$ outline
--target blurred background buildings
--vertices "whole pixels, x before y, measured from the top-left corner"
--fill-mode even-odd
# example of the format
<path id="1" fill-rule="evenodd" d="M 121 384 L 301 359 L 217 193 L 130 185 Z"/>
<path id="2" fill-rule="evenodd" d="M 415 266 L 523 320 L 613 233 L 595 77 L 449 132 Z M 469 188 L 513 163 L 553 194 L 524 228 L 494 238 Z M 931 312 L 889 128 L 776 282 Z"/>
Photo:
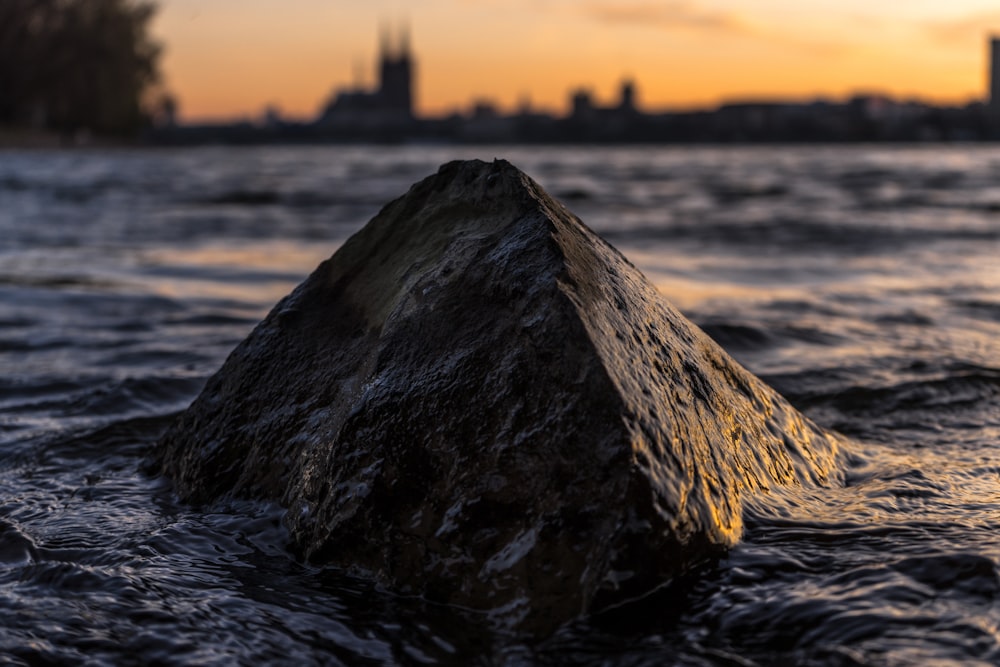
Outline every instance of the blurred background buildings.
<path id="1" fill-rule="evenodd" d="M 828 99 L 788 100 L 751 99 L 726 103 L 712 109 L 685 111 L 655 111 L 642 108 L 639 83 L 627 78 L 621 81 L 617 98 L 603 103 L 586 87 L 569 91 L 568 113 L 561 115 L 535 110 L 527 99 L 513 113 L 504 113 L 488 99 L 474 100 L 467 110 L 438 115 L 418 115 L 414 104 L 418 67 L 408 27 L 385 27 L 381 31 L 375 85 L 366 89 L 361 72 L 352 86 L 335 90 L 316 118 L 308 121 L 285 120 L 272 108 L 258 121 L 193 125 L 162 124 L 147 136 L 155 143 L 375 142 L 512 143 L 676 143 L 984 141 L 1000 139 L 1000 38 L 989 38 L 989 98 L 960 106 L 942 106 L 911 99 L 903 100 L 877 93 L 860 93 L 843 100 Z"/>
<path id="2" fill-rule="evenodd" d="M 193 123 L 180 120 L 181 101 L 167 90 L 160 69 L 162 45 L 151 36 L 150 25 L 157 4 L 147 0 L 6 0 L 0 3 L 0 145 L 31 132 L 59 138 L 63 143 L 84 143 L 91 140 L 142 141 L 157 144 L 228 143 L 418 142 L 437 143 L 538 143 L 974 141 L 1000 140 L 1000 38 L 988 39 L 986 94 L 970 102 L 943 104 L 873 92 L 859 92 L 845 97 L 739 98 L 711 107 L 676 110 L 655 109 L 644 102 L 641 80 L 623 76 L 612 99 L 601 99 L 589 85 L 610 83 L 598 81 L 566 92 L 563 113 L 537 108 L 526 95 L 515 107 L 502 107 L 488 97 L 476 97 L 463 108 L 422 113 L 418 101 L 421 80 L 420 59 L 408 25 L 383 23 L 378 38 L 377 59 L 370 84 L 364 67 L 356 64 L 353 83 L 335 89 L 312 117 L 287 117 L 272 104 L 255 118 Z M 482 85 L 492 88 L 493 80 L 484 77 Z"/>

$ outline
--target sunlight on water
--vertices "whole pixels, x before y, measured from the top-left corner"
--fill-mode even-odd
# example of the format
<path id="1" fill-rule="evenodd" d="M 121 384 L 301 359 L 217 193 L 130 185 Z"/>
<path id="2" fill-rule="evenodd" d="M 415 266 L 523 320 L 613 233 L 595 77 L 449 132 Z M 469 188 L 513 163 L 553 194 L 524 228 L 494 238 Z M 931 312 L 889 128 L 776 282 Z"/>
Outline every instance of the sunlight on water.
<path id="1" fill-rule="evenodd" d="M 190 300 L 227 300 L 246 303 L 259 303 L 261 308 L 268 310 L 311 270 L 335 251 L 339 243 L 318 243 L 310 246 L 289 241 L 271 240 L 265 246 L 258 243 L 236 245 L 230 244 L 200 245 L 196 247 L 154 249 L 144 253 L 140 261 L 142 273 L 150 292 L 181 301 Z"/>

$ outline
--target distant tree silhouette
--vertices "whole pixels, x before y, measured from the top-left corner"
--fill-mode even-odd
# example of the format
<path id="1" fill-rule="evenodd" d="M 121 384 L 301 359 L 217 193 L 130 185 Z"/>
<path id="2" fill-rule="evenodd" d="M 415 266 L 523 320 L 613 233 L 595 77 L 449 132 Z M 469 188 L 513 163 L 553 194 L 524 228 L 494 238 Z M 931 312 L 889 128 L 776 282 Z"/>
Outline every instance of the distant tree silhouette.
<path id="1" fill-rule="evenodd" d="M 87 131 L 102 135 L 133 135 L 149 118 L 144 105 L 147 94 L 159 80 L 158 61 L 161 48 L 148 34 L 149 23 L 156 11 L 156 4 L 143 0 L 0 0 L 0 124 L 28 126 L 53 130 L 68 134 Z"/>

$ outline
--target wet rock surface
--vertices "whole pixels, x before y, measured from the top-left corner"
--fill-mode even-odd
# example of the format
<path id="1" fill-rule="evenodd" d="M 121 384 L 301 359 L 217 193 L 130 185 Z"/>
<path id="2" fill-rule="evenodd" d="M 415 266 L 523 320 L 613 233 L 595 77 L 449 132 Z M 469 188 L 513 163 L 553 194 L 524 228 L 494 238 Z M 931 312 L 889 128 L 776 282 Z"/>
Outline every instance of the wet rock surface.
<path id="1" fill-rule="evenodd" d="M 810 423 L 662 299 L 640 272 L 525 175 L 506 162 L 452 162 L 391 203 L 280 303 L 235 351 L 159 442 L 158 463 L 183 498 L 198 503 L 231 496 L 270 499 L 283 503 L 295 548 L 308 560 L 335 565 L 386 584 L 393 590 L 488 612 L 518 629 L 544 633 L 566 620 L 649 591 L 736 542 L 742 532 L 742 504 L 777 485 L 837 482 L 837 441 Z"/>

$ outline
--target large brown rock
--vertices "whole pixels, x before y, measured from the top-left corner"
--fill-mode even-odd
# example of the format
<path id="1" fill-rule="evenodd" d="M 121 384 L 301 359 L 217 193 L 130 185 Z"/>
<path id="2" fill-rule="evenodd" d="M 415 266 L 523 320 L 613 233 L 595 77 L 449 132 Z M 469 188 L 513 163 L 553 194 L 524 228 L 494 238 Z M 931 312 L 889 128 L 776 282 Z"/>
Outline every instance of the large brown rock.
<path id="1" fill-rule="evenodd" d="M 275 499 L 287 507 L 287 525 L 301 555 L 379 580 L 398 591 L 490 612 L 520 628 L 543 631 L 588 611 L 649 591 L 740 538 L 743 499 L 782 484 L 824 484 L 837 481 L 837 442 L 805 419 L 663 300 L 639 271 L 524 174 L 506 162 L 452 162 L 387 206 L 277 306 L 235 351 L 161 440 L 160 463 L 182 497 L 198 503 L 228 496 Z"/>

